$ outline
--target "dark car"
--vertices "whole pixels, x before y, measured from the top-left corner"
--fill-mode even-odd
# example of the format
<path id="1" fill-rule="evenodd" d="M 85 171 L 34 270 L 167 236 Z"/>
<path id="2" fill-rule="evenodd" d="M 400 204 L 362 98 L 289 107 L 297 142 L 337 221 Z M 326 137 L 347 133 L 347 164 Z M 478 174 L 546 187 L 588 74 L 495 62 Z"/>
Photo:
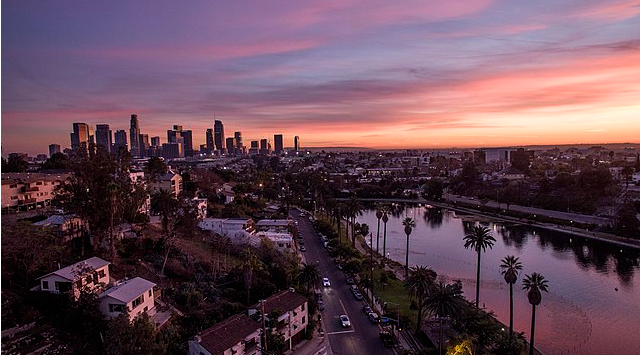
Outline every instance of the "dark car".
<path id="1" fill-rule="evenodd" d="M 347 278 L 346 279 L 346 283 L 349 285 L 353 285 L 355 283 L 353 278 L 349 277 Z"/>

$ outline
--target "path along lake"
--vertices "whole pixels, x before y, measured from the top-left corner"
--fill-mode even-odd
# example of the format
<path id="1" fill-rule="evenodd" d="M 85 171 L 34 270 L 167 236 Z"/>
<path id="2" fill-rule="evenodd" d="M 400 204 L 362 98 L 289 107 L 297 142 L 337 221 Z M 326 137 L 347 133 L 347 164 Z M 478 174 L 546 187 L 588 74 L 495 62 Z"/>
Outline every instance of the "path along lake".
<path id="1" fill-rule="evenodd" d="M 492 249 L 482 254 L 480 305 L 494 312 L 503 323 L 509 325 L 509 290 L 498 267 L 505 255 L 516 255 L 524 265 L 514 289 L 514 330 L 525 333 L 527 340 L 530 332 L 531 307 L 522 288 L 522 279 L 525 274 L 540 273 L 548 280 L 549 293 L 542 293 L 542 303 L 536 310 L 536 346 L 544 355 L 567 354 L 640 354 L 640 262 L 640 250 L 553 231 L 532 228 L 528 226 L 486 221 L 480 217 L 457 214 L 450 210 L 420 206 L 396 206 L 387 223 L 386 251 L 392 259 L 405 264 L 406 237 L 401 221 L 406 217 L 413 217 L 417 225 L 410 236 L 409 266 L 426 265 L 447 278 L 462 280 L 465 296 L 471 301 L 475 301 L 475 287 L 477 254 L 472 250 L 465 249 L 463 238 L 467 230 L 477 223 L 481 223 L 491 230 L 496 242 Z M 360 223 L 367 223 L 373 235 L 373 244 L 376 249 L 377 220 L 374 210 L 367 210 L 356 220 Z M 381 220 L 379 245 L 380 255 L 383 249 L 383 223 Z"/>

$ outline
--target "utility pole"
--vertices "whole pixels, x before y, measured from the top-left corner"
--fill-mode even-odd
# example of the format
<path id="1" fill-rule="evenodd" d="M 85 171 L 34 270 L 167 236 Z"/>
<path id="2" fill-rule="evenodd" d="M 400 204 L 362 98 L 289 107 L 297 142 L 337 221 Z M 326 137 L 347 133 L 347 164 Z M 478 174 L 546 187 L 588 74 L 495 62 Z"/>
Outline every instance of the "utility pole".
<path id="1" fill-rule="evenodd" d="M 260 301 L 261 305 L 262 321 L 262 332 L 264 337 L 264 341 L 263 348 L 265 352 L 268 352 L 267 347 L 267 337 L 265 325 L 265 317 L 264 304 L 266 300 L 264 300 L 264 299 Z"/>
<path id="2" fill-rule="evenodd" d="M 372 233 L 370 233 L 370 288 L 371 296 L 370 298 L 372 307 L 375 307 L 375 304 L 373 290 L 374 286 L 373 273 L 373 250 L 372 237 Z"/>

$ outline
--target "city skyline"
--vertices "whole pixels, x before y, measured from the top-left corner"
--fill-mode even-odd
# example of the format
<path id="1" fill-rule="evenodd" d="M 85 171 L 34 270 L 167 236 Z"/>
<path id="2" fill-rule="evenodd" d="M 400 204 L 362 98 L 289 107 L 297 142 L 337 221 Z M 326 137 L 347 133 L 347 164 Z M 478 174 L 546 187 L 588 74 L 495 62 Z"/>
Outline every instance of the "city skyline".
<path id="1" fill-rule="evenodd" d="M 214 115 L 232 131 L 241 131 L 246 142 L 283 133 L 288 147 L 296 135 L 304 138 L 304 146 L 347 146 L 394 149 L 636 142 L 640 132 L 640 41 L 640 9 L 634 1 L 568 1 L 560 3 L 501 2 L 486 0 L 460 2 L 408 1 L 401 3 L 342 1 L 304 3 L 231 3 L 199 2 L 189 7 L 148 2 L 77 3 L 66 1 L 51 3 L 3 2 L 2 111 L 2 143 L 4 155 L 11 152 L 44 153 L 50 143 L 68 147 L 71 123 L 106 124 L 114 130 L 127 129 L 130 115 L 137 112 L 143 133 L 163 137 L 167 129 L 177 124 L 193 131 L 193 147 L 205 144 L 205 130 L 213 127 Z"/>

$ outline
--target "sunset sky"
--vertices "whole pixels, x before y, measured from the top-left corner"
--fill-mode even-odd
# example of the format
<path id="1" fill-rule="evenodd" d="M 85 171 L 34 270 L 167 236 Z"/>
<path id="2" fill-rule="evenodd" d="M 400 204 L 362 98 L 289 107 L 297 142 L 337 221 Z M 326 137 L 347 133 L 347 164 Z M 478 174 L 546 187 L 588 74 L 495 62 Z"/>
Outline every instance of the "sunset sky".
<path id="1" fill-rule="evenodd" d="M 112 130 L 128 129 L 130 113 L 138 113 L 142 132 L 166 140 L 166 130 L 178 123 L 193 131 L 195 147 L 204 142 L 206 128 L 213 128 L 213 116 L 223 121 L 227 137 L 240 130 L 246 145 L 252 140 L 285 134 L 285 146 L 291 146 L 294 134 L 300 136 L 304 146 L 353 146 L 379 148 L 433 148 L 578 143 L 640 142 L 640 2 L 636 0 L 579 0 L 545 1 L 452 0 L 392 1 L 385 0 L 259 1 L 15 1 L 2 1 L 2 155 L 12 152 L 45 153 L 50 142 L 69 147 L 72 122 L 108 123 Z"/>

